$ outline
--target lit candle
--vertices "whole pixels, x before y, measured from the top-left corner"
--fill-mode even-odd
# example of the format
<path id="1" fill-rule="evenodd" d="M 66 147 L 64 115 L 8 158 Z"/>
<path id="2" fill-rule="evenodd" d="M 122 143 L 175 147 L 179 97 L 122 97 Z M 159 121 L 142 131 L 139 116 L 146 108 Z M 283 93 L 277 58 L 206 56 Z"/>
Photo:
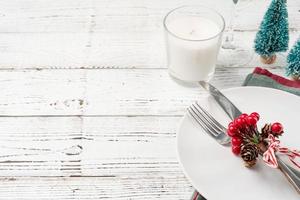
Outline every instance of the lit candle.
<path id="1" fill-rule="evenodd" d="M 224 27 L 224 20 L 219 14 L 208 8 L 196 7 L 181 7 L 170 12 L 165 19 L 167 53 L 168 61 L 169 73 L 176 78 L 185 81 L 191 82 L 203 80 L 209 80 L 213 75 L 221 42 L 221 37 Z"/>

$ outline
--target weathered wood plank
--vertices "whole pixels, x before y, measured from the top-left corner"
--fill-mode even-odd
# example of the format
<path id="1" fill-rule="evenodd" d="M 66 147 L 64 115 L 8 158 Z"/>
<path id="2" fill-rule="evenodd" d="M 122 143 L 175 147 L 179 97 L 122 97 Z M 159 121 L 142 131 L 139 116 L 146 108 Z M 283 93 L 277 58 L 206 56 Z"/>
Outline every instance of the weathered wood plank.
<path id="1" fill-rule="evenodd" d="M 135 200 L 142 199 L 164 199 L 169 200 L 173 199 L 184 200 L 188 199 L 191 195 L 193 189 L 190 186 L 186 181 L 184 177 L 168 177 L 164 178 L 160 177 L 150 177 L 148 176 L 144 178 L 138 177 L 110 177 L 64 178 L 31 178 L 9 177 L 0 179 L 1 182 L 0 187 L 0 199 L 11 200 L 19 199 L 28 200 L 43 200 L 58 199 L 62 200 L 77 199 L 111 199 L 122 200 L 131 199 Z"/>
<path id="2" fill-rule="evenodd" d="M 90 0 L 42 1 L 27 0 L 22 2 L 14 0 L 0 3 L 1 10 L 0 19 L 0 63 L 1 69 L 8 68 L 18 69 L 49 68 L 166 68 L 166 62 L 164 45 L 162 21 L 163 17 L 170 9 L 181 5 L 202 3 L 206 5 L 215 7 L 228 18 L 232 1 L 217 0 L 213 1 L 207 0 L 168 0 L 164 1 L 156 0 L 149 1 L 133 0 L 94 1 Z M 243 48 L 252 50 L 254 36 L 265 9 L 269 1 L 254 0 L 247 7 L 239 11 L 236 19 L 236 28 L 235 39 Z M 288 0 L 290 18 L 289 21 L 291 29 L 291 44 L 298 38 L 300 25 L 299 14 L 300 0 Z M 228 51 L 221 52 L 220 66 L 229 66 L 228 58 L 232 58 L 232 52 Z M 256 59 L 251 63 L 256 65 L 259 63 Z M 243 59 L 243 55 L 234 57 L 238 59 Z"/>
<path id="3" fill-rule="evenodd" d="M 125 34 L 115 33 L 94 33 L 90 41 L 87 33 L 50 33 L 52 34 L 26 33 L 22 34 L 16 33 L 0 34 L 0 70 L 7 69 L 88 69 L 147 68 L 167 68 L 166 63 L 165 46 L 162 30 L 154 33 L 148 32 L 124 33 Z M 255 32 L 236 32 L 234 35 L 235 40 L 239 47 L 247 50 L 253 57 L 248 66 L 256 66 L 261 64 L 253 50 L 253 44 Z M 224 67 L 233 67 L 231 63 L 241 63 L 229 60 L 236 59 L 245 59 L 239 48 L 235 50 L 227 50 L 221 49 L 218 61 L 218 65 Z M 299 35 L 299 31 L 291 31 L 290 47 L 295 42 Z M 281 59 L 276 65 L 284 65 L 286 52 L 280 59 Z M 246 67 L 243 65 L 237 65 L 236 67 Z M 244 63 L 248 63 L 247 59 Z"/>
<path id="4" fill-rule="evenodd" d="M 96 1 L 90 0 L 72 0 L 56 1 L 46 0 L 42 1 L 26 0 L 21 1 L 15 0 L 1 2 L 1 14 L 0 19 L 1 25 L 0 32 L 15 33 L 27 33 L 38 32 L 42 33 L 57 32 L 106 32 L 111 33 L 118 32 L 121 34 L 131 32 L 157 31 L 161 26 L 163 17 L 172 9 L 184 5 L 194 5 L 201 4 L 214 8 L 224 15 L 227 21 L 229 21 L 229 17 L 233 7 L 233 1 L 216 0 L 212 1 L 208 0 L 166 0 L 162 1 L 158 0 L 153 0 L 149 1 L 145 0 L 100 0 Z M 256 30 L 266 9 L 271 0 L 260 1 L 262 0 L 243 0 L 240 4 L 236 18 L 236 29 L 241 30 Z M 290 27 L 293 29 L 298 29 L 300 24 L 299 13 L 299 6 L 300 4 L 298 0 L 289 0 L 288 5 L 290 20 Z"/>
<path id="5" fill-rule="evenodd" d="M 1 34 L 0 41 L 0 59 L 1 69 L 24 69 L 41 68 L 54 69 L 61 68 L 65 69 L 74 68 L 84 68 L 88 69 L 103 68 L 166 68 L 166 62 L 163 35 L 159 33 L 154 34 L 150 33 L 122 34 L 94 34 L 92 41 L 87 42 L 88 34 L 81 34 L 20 34 L 12 33 L 10 34 Z M 260 65 L 259 60 L 255 56 L 252 49 L 255 32 L 237 32 L 234 37 L 238 44 L 242 44 L 244 49 L 248 49 L 254 56 L 250 63 L 252 65 Z M 230 63 L 227 58 L 233 58 L 233 54 L 239 51 L 225 50 L 221 49 L 219 60 L 219 66 L 230 67 Z M 290 46 L 294 43 L 300 32 L 291 32 Z M 241 56 L 236 56 L 236 59 L 244 59 L 242 54 Z M 284 61 L 280 61 L 278 65 L 284 65 Z M 281 60 L 285 59 L 284 55 Z"/>
<path id="6" fill-rule="evenodd" d="M 80 138 L 82 138 L 81 127 L 82 124 L 80 118 L 28 118 L 18 117 L 16 118 L 0 118 L 0 147 L 1 151 L 0 156 L 0 176 L 61 176 L 80 175 L 80 170 L 76 170 L 80 167 L 82 147 Z"/>
<path id="7" fill-rule="evenodd" d="M 187 88 L 177 84 L 170 78 L 166 69 L 127 69 L 121 70 L 115 69 L 107 70 L 46 70 L 38 71 L 34 70 L 26 71 L 0 71 L 0 89 L 1 93 L 0 104 L 0 115 L 5 116 L 55 116 L 74 115 L 87 116 L 92 115 L 96 116 L 115 115 L 182 115 L 186 107 L 206 92 L 198 88 Z M 212 82 L 220 88 L 227 88 L 241 85 L 246 75 L 252 71 L 252 68 L 217 68 L 216 74 Z M 283 75 L 282 68 L 276 68 L 272 71 Z"/>
<path id="8" fill-rule="evenodd" d="M 173 126 L 179 123 L 181 117 L 147 117 L 28 117 L 0 118 L 0 176 L 109 176 L 145 176 L 149 173 L 159 176 L 173 176 L 182 175 L 176 157 L 176 141 L 175 134 L 177 126 Z"/>
<path id="9" fill-rule="evenodd" d="M 176 156 L 176 139 L 175 134 L 176 128 L 175 124 L 179 123 L 181 117 L 25 117 L 0 118 L 0 182 L 0 199 L 14 199 L 18 198 L 27 199 L 83 199 L 99 199 L 103 198 L 120 199 L 138 199 L 142 198 L 149 199 L 186 199 L 191 195 L 192 189 L 179 167 Z"/>

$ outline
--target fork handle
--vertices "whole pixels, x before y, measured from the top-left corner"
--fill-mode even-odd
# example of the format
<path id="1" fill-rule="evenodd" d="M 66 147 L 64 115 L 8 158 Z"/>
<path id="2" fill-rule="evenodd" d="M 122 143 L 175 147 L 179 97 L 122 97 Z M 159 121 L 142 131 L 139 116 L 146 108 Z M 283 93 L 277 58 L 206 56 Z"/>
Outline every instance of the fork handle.
<path id="1" fill-rule="evenodd" d="M 282 160 L 279 156 L 275 156 L 277 157 L 278 165 L 279 170 L 284 174 L 287 179 L 292 185 L 294 188 L 298 193 L 300 196 L 300 177 L 295 174 L 286 163 L 285 164 L 283 160 L 282 162 Z"/>

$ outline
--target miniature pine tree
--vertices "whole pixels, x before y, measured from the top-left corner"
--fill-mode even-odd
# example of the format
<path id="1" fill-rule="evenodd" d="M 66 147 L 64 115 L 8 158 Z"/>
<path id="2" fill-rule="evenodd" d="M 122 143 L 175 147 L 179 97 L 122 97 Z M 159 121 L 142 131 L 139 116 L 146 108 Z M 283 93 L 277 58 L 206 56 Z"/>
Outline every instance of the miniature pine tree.
<path id="1" fill-rule="evenodd" d="M 286 6 L 286 0 L 272 0 L 271 4 L 265 14 L 260 26 L 259 30 L 256 35 L 255 42 L 255 52 L 261 56 L 261 61 L 266 64 L 270 64 L 274 62 L 276 58 L 276 54 L 274 53 L 281 52 L 285 52 L 288 48 L 289 37 L 288 30 L 288 14 Z"/>
<path id="2" fill-rule="evenodd" d="M 287 62 L 288 64 L 286 68 L 287 75 L 290 75 L 294 78 L 292 79 L 298 80 L 300 77 L 300 37 L 293 47 L 289 53 L 287 58 Z"/>

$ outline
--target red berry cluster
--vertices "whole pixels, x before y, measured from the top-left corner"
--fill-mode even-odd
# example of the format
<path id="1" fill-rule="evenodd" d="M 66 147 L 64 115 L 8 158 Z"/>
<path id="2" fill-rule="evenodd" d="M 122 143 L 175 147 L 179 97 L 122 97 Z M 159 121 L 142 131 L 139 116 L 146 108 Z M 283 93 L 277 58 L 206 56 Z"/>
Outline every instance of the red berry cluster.
<path id="1" fill-rule="evenodd" d="M 260 115 L 256 112 L 254 112 L 249 115 L 244 113 L 237 118 L 233 121 L 229 123 L 227 131 L 227 135 L 231 137 L 232 151 L 234 154 L 239 155 L 241 151 L 241 147 L 244 142 L 248 142 L 250 141 L 253 143 L 258 143 L 264 140 L 267 136 L 263 136 L 262 133 L 258 132 L 257 127 L 257 122 L 259 121 L 260 117 Z M 281 135 L 283 132 L 283 127 L 280 123 L 276 122 L 277 123 L 270 124 L 268 132 L 276 137 Z"/>
<path id="2" fill-rule="evenodd" d="M 256 125 L 260 117 L 260 115 L 256 112 L 254 112 L 249 115 L 244 113 L 244 114 L 241 115 L 232 122 L 230 122 L 228 126 L 227 133 L 231 138 L 232 148 L 232 152 L 237 155 L 239 155 L 241 150 L 242 141 L 243 136 L 245 136 L 245 134 L 249 134 L 251 131 L 252 130 L 256 131 Z"/>

